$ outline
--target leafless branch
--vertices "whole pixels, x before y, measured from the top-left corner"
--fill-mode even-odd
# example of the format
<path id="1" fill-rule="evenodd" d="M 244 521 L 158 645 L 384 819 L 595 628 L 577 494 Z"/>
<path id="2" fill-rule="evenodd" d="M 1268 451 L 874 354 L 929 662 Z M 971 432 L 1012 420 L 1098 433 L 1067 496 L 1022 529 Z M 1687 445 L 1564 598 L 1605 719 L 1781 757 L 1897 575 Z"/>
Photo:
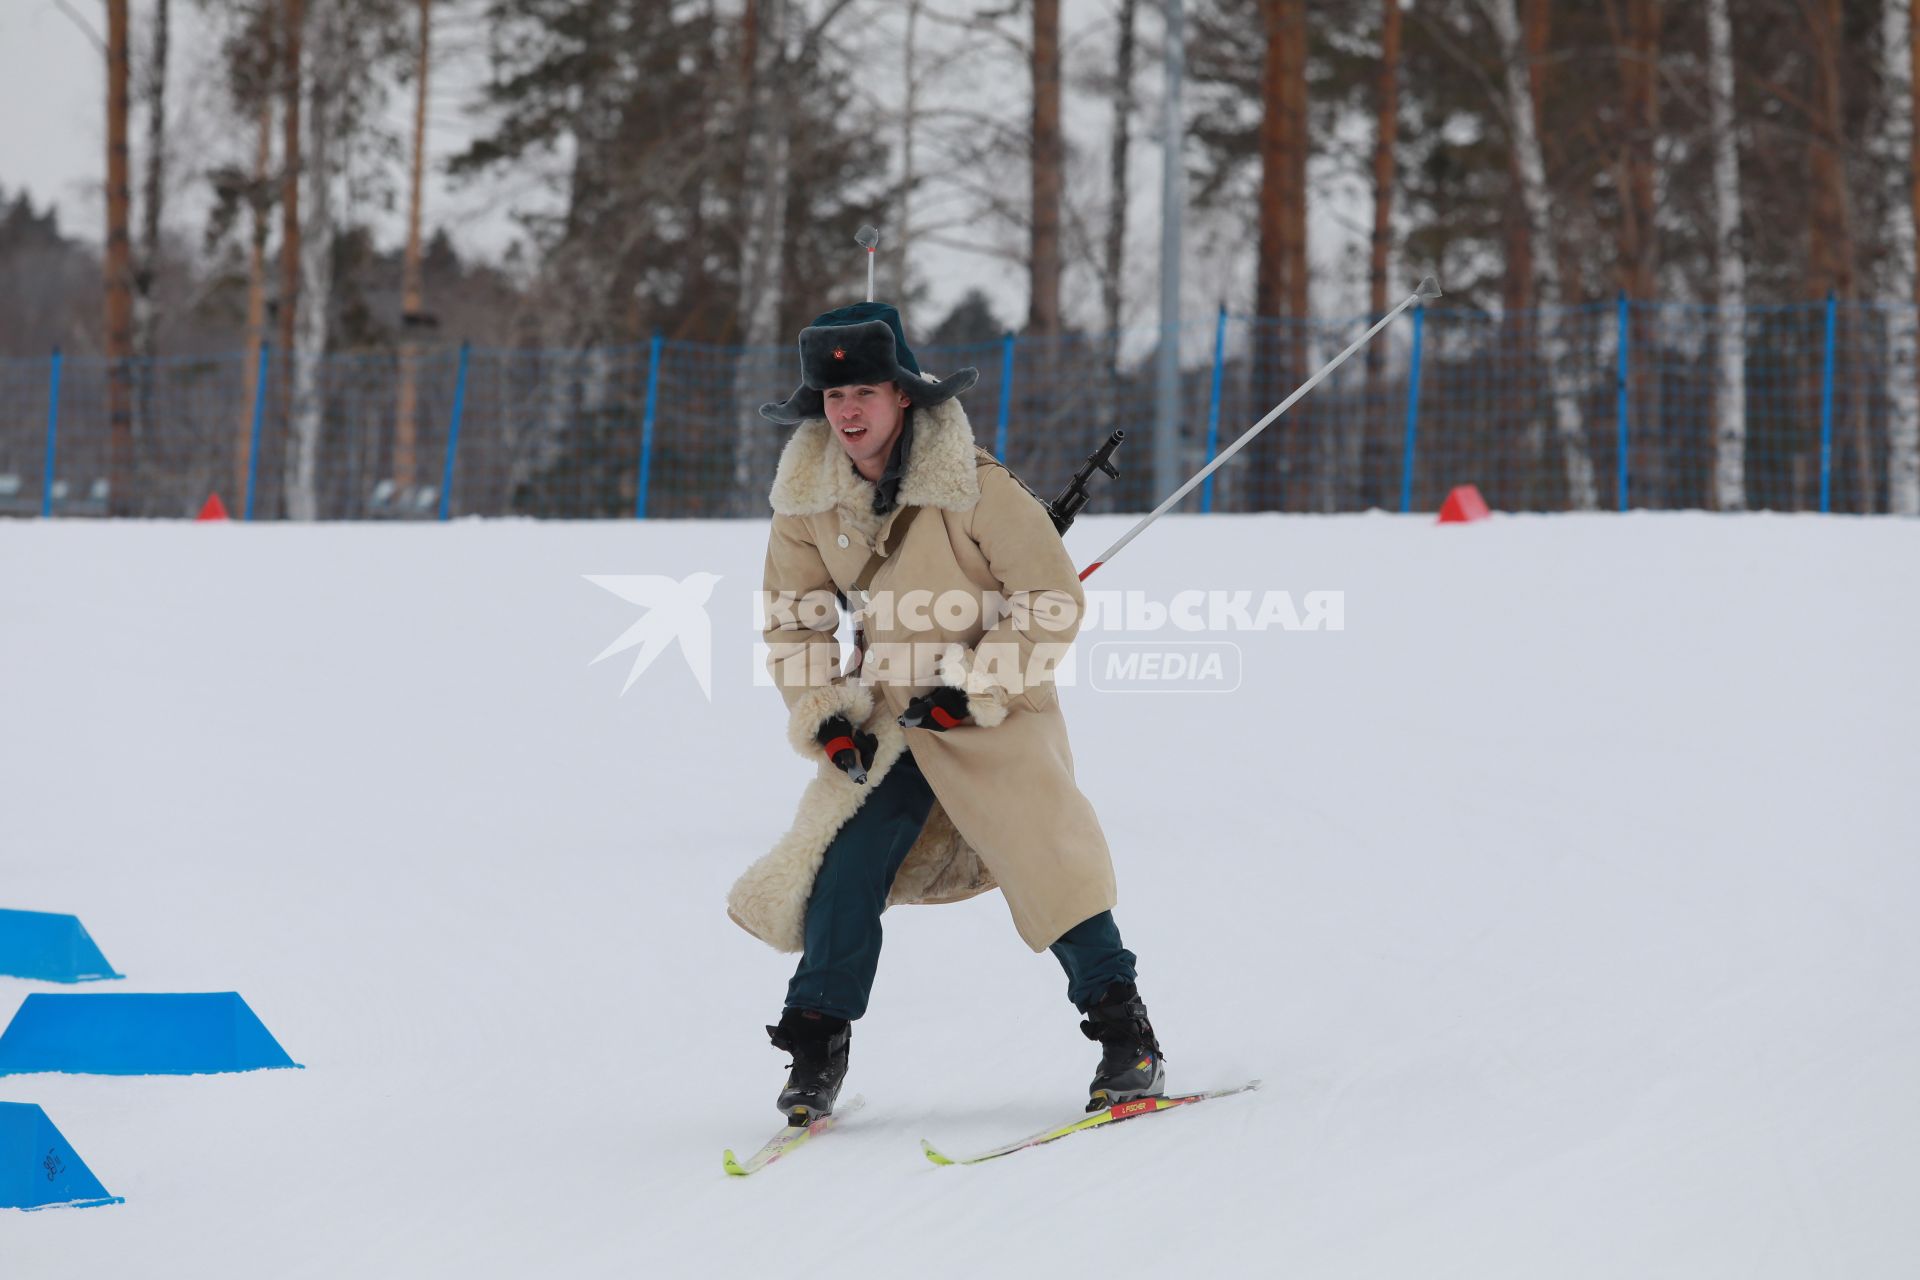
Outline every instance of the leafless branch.
<path id="1" fill-rule="evenodd" d="M 105 40 L 91 24 L 66 0 L 48 0 L 48 2 L 70 19 L 92 43 L 103 58 L 109 56 Z"/>

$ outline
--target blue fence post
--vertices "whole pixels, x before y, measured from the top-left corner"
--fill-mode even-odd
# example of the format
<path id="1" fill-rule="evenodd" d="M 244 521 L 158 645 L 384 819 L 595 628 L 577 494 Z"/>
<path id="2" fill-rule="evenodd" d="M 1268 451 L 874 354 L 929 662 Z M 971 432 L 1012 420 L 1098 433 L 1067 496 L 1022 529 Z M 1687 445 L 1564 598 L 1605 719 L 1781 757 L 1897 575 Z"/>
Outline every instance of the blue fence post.
<path id="1" fill-rule="evenodd" d="M 460 427 L 462 422 L 470 349 L 469 343 L 463 341 L 460 347 L 456 385 L 445 457 L 439 504 L 438 519 L 444 522 L 450 518 L 450 496 L 454 473 Z"/>
<path id="2" fill-rule="evenodd" d="M 658 381 L 663 345 L 663 335 L 657 332 L 650 339 L 649 365 L 642 431 L 635 511 L 635 519 L 645 519 L 653 448 Z"/>
<path id="3" fill-rule="evenodd" d="M 1216 456 L 1219 418 L 1222 396 L 1225 346 L 1228 320 L 1226 307 L 1222 303 L 1218 312 L 1206 440 L 1206 462 L 1210 464 Z M 1202 485 L 1200 508 L 1201 513 L 1210 513 L 1212 509 L 1214 479 L 1210 474 Z"/>
<path id="4" fill-rule="evenodd" d="M 1617 292 L 1617 318 L 1618 332 L 1616 370 L 1617 461 L 1617 498 L 1619 511 L 1625 513 L 1629 507 L 1630 400 L 1629 380 L 1630 304 L 1624 289 Z"/>
<path id="5" fill-rule="evenodd" d="M 253 404 L 243 520 L 249 522 L 254 520 L 256 484 L 263 421 L 270 367 L 270 344 L 263 339 L 259 345 L 255 400 Z"/>
<path id="6" fill-rule="evenodd" d="M 1409 513 L 1411 506 L 1417 436 L 1418 407 L 1423 348 L 1424 317 L 1427 312 L 1423 304 L 1413 310 L 1413 330 L 1405 422 L 1403 453 L 1403 470 L 1400 509 L 1401 513 Z"/>
<path id="7" fill-rule="evenodd" d="M 1825 330 L 1821 414 L 1820 483 L 1820 511 L 1827 514 L 1830 510 L 1830 503 L 1833 400 L 1835 366 L 1836 302 L 1835 293 L 1831 289 L 1826 297 L 1825 312 Z"/>
<path id="8" fill-rule="evenodd" d="M 52 515 L 52 493 L 56 469 L 58 411 L 63 356 L 60 348 L 55 346 L 51 356 L 48 412 L 40 515 L 44 518 Z"/>
<path id="9" fill-rule="evenodd" d="M 995 458 L 1004 463 L 1006 456 L 1009 410 L 1014 369 L 1015 335 L 1009 331 L 1003 335 L 1001 381 L 995 441 Z"/>

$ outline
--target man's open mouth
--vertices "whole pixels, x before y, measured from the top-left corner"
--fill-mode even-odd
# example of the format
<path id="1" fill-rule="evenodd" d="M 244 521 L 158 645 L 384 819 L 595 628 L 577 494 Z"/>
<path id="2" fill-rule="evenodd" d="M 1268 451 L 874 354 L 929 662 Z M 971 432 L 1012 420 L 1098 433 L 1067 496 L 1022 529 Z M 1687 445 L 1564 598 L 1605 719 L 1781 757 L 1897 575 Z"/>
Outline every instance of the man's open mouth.
<path id="1" fill-rule="evenodd" d="M 845 438 L 855 439 L 865 435 L 867 430 L 864 426 L 851 426 L 841 428 L 841 433 Z"/>

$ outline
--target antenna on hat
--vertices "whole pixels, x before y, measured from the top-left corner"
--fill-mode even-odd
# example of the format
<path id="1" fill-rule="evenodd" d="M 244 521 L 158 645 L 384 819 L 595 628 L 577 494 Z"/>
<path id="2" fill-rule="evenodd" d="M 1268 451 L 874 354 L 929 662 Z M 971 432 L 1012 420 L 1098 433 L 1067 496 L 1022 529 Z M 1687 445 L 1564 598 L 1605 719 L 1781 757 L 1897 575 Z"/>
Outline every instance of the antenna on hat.
<path id="1" fill-rule="evenodd" d="M 874 256 L 880 237 L 880 230 L 869 224 L 862 224 L 858 229 L 855 236 L 856 242 L 867 250 L 867 302 L 873 301 L 874 289 Z"/>

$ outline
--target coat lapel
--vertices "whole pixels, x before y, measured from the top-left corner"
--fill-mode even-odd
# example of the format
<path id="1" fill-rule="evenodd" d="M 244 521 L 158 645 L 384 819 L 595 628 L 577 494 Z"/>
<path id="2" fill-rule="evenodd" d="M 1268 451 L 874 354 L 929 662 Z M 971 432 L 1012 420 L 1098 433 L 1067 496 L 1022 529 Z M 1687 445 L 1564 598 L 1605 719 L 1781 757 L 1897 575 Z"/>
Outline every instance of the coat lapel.
<path id="1" fill-rule="evenodd" d="M 965 512 L 978 503 L 980 493 L 972 428 L 957 398 L 917 412 L 913 442 L 899 494 L 901 504 Z M 798 516 L 823 514 L 834 509 L 861 484 L 823 417 L 800 423 L 784 447 L 768 499 L 775 514 Z"/>

